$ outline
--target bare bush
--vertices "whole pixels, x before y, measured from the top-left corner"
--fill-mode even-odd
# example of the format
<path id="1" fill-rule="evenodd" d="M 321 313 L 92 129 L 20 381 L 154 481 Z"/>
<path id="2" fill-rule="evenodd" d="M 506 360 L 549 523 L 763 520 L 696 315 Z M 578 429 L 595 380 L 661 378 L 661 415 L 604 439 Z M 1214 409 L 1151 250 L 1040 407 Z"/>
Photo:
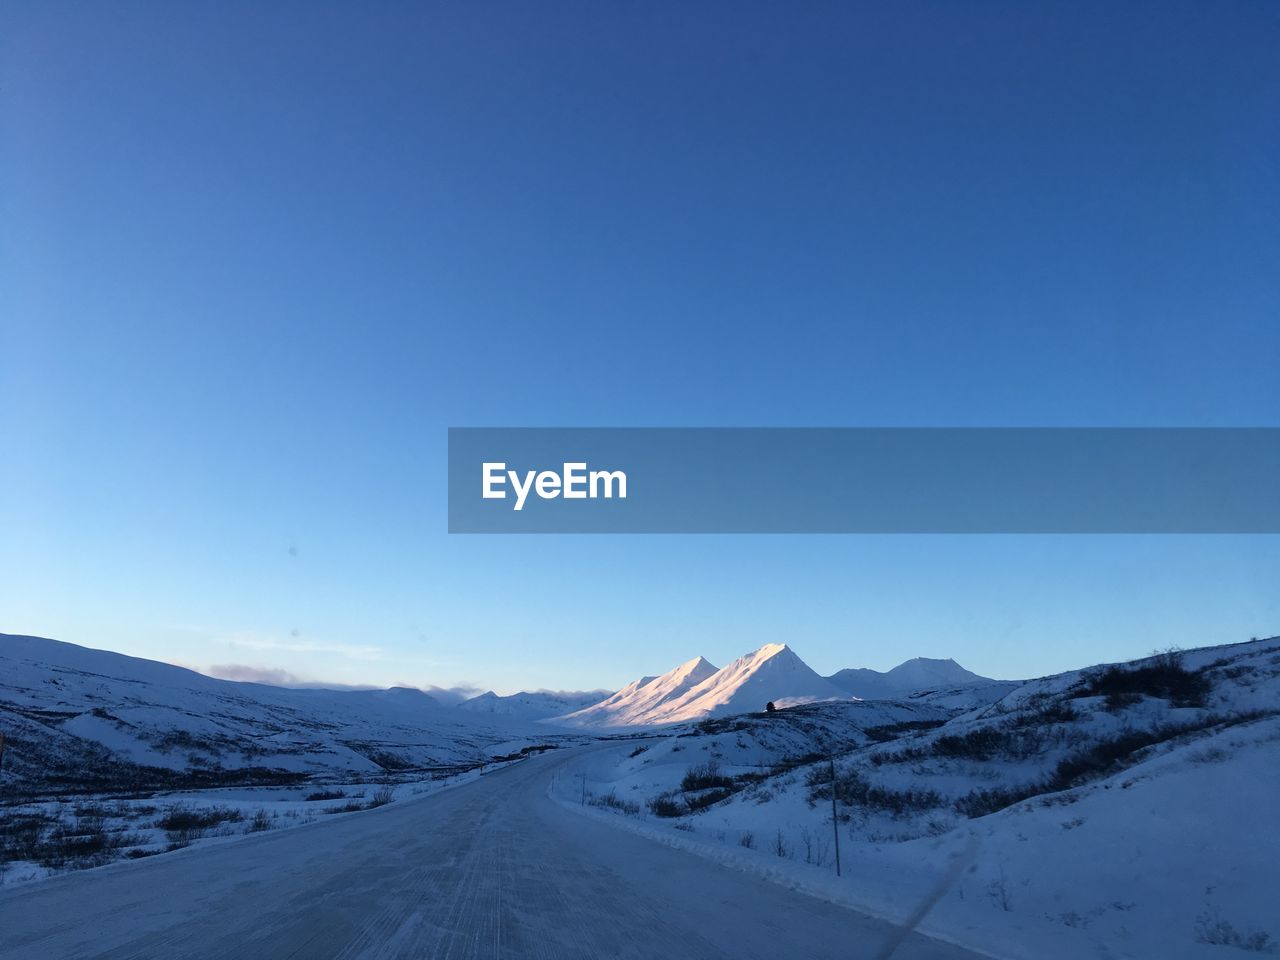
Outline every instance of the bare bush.
<path id="1" fill-rule="evenodd" d="M 718 763 L 714 758 L 702 764 L 696 765 L 688 769 L 681 782 L 681 790 L 686 792 L 716 788 L 733 788 L 733 782 L 731 778 L 721 775 Z"/>
<path id="2" fill-rule="evenodd" d="M 378 789 L 366 805 L 367 809 L 371 809 L 386 805 L 392 802 L 394 798 L 394 788 L 390 786 L 383 786 Z"/>
<path id="3" fill-rule="evenodd" d="M 220 824 L 240 822 L 243 818 L 241 811 L 228 807 L 190 808 L 184 805 L 176 805 L 169 808 L 165 815 L 156 822 L 156 826 L 166 831 L 171 843 L 183 845 L 204 836 L 207 830 Z"/>
<path id="4" fill-rule="evenodd" d="M 642 809 L 638 803 L 619 798 L 613 790 L 607 794 L 599 795 L 593 794 L 589 795 L 587 801 L 591 805 L 616 810 L 629 815 L 639 815 Z"/>
<path id="5" fill-rule="evenodd" d="M 1119 709 L 1146 696 L 1167 699 L 1176 707 L 1204 707 L 1213 686 L 1204 672 L 1186 670 L 1180 651 L 1170 650 L 1158 654 L 1142 666 L 1132 667 L 1113 665 L 1086 675 L 1081 686 L 1075 693 L 1079 696 L 1105 696 L 1108 709 Z"/>
<path id="6" fill-rule="evenodd" d="M 779 827 L 771 843 L 771 850 L 778 858 L 785 858 L 789 856 L 789 849 L 782 831 Z"/>
<path id="7" fill-rule="evenodd" d="M 655 816 L 665 818 L 672 818 L 681 816 L 686 812 L 686 808 L 669 795 L 662 795 L 651 798 L 648 802 L 649 809 Z"/>
<path id="8" fill-rule="evenodd" d="M 1196 924 L 1196 938 L 1198 942 L 1214 945 L 1231 946 L 1250 951 L 1272 953 L 1276 948 L 1270 934 L 1263 931 L 1241 932 L 1221 916 L 1217 908 L 1213 908 L 1200 914 Z"/>
<path id="9" fill-rule="evenodd" d="M 344 799 L 346 795 L 342 790 L 334 789 L 321 789 L 310 793 L 305 796 L 305 801 L 323 801 L 340 799 Z"/>

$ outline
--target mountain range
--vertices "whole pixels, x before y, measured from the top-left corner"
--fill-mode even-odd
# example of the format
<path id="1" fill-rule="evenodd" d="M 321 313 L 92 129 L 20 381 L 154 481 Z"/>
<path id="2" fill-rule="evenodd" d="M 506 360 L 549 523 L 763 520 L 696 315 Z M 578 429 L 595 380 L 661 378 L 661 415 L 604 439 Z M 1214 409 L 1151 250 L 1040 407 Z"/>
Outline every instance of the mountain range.
<path id="1" fill-rule="evenodd" d="M 813 670 L 785 643 L 769 643 L 720 669 L 700 655 L 659 676 L 644 676 L 615 691 L 524 691 L 504 697 L 491 691 L 450 706 L 417 689 L 343 690 L 286 687 L 218 679 L 176 666 L 41 638 L 0 635 L 0 712 L 15 711 L 14 727 L 38 723 L 48 732 L 57 732 L 62 746 L 91 741 L 137 764 L 175 769 L 194 761 L 240 768 L 268 760 L 277 768 L 308 770 L 447 763 L 482 755 L 484 745 L 554 727 L 584 729 L 652 727 L 764 710 L 770 701 L 780 708 L 812 701 L 901 698 L 923 690 L 956 689 L 985 681 L 951 660 L 912 659 L 885 673 L 863 669 L 844 670 L 825 678 Z"/>
<path id="2" fill-rule="evenodd" d="M 525 720 L 540 720 L 575 711 L 593 704 L 610 695 L 610 691 L 604 689 L 589 691 L 526 691 L 504 696 L 488 691 L 457 704 L 457 709 L 477 715 L 490 715 Z"/>
<path id="3" fill-rule="evenodd" d="M 766 644 L 719 670 L 703 657 L 697 657 L 660 676 L 639 678 L 598 703 L 549 719 L 556 725 L 586 728 L 648 727 L 764 710 L 769 702 L 778 707 L 825 700 L 874 699 L 905 696 L 921 690 L 955 688 L 987 681 L 950 660 L 912 659 L 885 673 L 869 670 L 844 670 L 825 678 L 813 670 L 784 643 Z"/>
<path id="4" fill-rule="evenodd" d="M 951 659 L 933 659 L 919 657 L 906 661 L 886 672 L 862 668 L 840 670 L 827 678 L 834 685 L 860 699 L 880 699 L 897 698 L 922 690 L 965 686 L 973 684 L 989 682 L 989 678 L 982 677 L 967 670 Z"/>
<path id="5" fill-rule="evenodd" d="M 212 678 L 182 667 L 43 638 L 0 634 L 0 729 L 7 737 L 5 772 L 29 784 L 92 786 L 102 789 L 127 784 L 135 788 L 180 784 L 215 785 L 263 778 L 263 771 L 301 776 L 346 776 L 475 764 L 549 734 L 506 716 L 472 714 L 442 704 L 418 689 L 342 690 L 285 687 Z"/>

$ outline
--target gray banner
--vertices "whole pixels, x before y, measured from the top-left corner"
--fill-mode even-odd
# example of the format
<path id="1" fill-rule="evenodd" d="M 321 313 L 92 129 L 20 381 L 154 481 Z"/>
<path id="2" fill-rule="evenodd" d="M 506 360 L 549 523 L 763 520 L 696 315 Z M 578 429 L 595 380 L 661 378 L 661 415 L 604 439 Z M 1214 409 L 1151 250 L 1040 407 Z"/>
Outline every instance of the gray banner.
<path id="1" fill-rule="evenodd" d="M 452 428 L 449 432 L 449 531 L 462 533 L 1280 533 L 1280 428 Z"/>

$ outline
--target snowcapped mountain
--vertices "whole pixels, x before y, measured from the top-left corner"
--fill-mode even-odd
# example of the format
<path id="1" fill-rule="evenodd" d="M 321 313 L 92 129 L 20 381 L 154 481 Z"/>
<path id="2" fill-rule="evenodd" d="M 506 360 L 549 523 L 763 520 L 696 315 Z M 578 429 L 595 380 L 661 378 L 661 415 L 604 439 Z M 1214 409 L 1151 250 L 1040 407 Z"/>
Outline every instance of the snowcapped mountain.
<path id="1" fill-rule="evenodd" d="M 107 789 L 120 784 L 205 786 L 289 776 L 378 773 L 474 763 L 545 734 L 517 717 L 483 716 L 445 707 L 424 692 L 410 688 L 379 690 L 300 689 L 216 679 L 180 667 L 48 639 L 0 634 L 0 728 L 6 733 L 5 777 L 16 777 L 28 789 L 56 788 L 60 784 Z"/>
<path id="2" fill-rule="evenodd" d="M 556 718 L 555 723 L 568 726 L 583 727 L 597 726 L 602 727 L 640 725 L 657 722 L 646 718 L 659 712 L 667 705 L 685 696 L 689 691 L 717 673 L 717 668 L 703 657 L 699 656 L 682 664 L 665 674 L 655 677 L 643 677 L 625 686 L 612 695 L 594 705 Z"/>
<path id="3" fill-rule="evenodd" d="M 582 692 L 538 691 L 524 691 L 511 695 L 501 696 L 489 691 L 458 704 L 457 709 L 477 714 L 485 714 L 517 718 L 524 720 L 540 720 L 571 712 L 596 703 L 609 694 L 608 689 Z"/>
<path id="4" fill-rule="evenodd" d="M 934 659 L 917 657 L 900 664 L 886 672 L 863 668 L 841 670 L 826 679 L 842 690 L 861 699 L 884 699 L 902 697 L 918 691 L 951 688 L 992 681 L 967 670 L 951 659 Z"/>
<path id="5" fill-rule="evenodd" d="M 785 644 L 766 644 L 757 650 L 734 661 L 664 709 L 658 722 L 681 722 L 703 717 L 762 711 L 769 701 L 780 707 L 811 701 L 849 698 L 847 694 L 817 674 Z"/>
<path id="6" fill-rule="evenodd" d="M 635 681 L 599 704 L 555 720 L 566 725 L 600 727 L 645 726 L 683 722 L 714 716 L 762 711 L 770 700 L 779 706 L 828 699 L 849 699 L 849 695 L 814 672 L 786 644 L 767 644 L 718 671 L 701 656 L 656 679 Z"/>

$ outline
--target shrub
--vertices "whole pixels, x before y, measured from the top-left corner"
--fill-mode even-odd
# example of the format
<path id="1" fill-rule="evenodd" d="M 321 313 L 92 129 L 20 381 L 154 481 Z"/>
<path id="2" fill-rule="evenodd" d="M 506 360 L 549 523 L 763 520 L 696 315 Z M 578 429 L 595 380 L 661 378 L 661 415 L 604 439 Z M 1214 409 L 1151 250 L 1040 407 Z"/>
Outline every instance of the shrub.
<path id="1" fill-rule="evenodd" d="M 185 844 L 204 835 L 206 830 L 223 823 L 240 822 L 244 817 L 239 810 L 227 807 L 215 807 L 194 809 L 181 805 L 175 805 L 155 824 L 167 832 L 171 842 Z"/>
<path id="2" fill-rule="evenodd" d="M 789 850 L 782 830 L 779 827 L 771 843 L 771 850 L 778 858 L 784 858 L 788 856 Z"/>
<path id="3" fill-rule="evenodd" d="M 991 727 L 969 730 L 963 734 L 949 734 L 940 736 L 933 742 L 933 751 L 936 756 L 947 758 L 962 758 L 987 759 L 993 754 L 1004 752 L 1009 745 L 1009 734 Z"/>
<path id="4" fill-rule="evenodd" d="M 1009 721 L 1014 728 L 1021 728 L 1071 722 L 1079 719 L 1079 713 L 1070 703 L 1062 700 L 1053 700 L 1016 714 Z"/>
<path id="5" fill-rule="evenodd" d="M 265 809 L 259 808 L 254 814 L 246 828 L 246 832 L 261 832 L 272 828 L 271 819 Z"/>
<path id="6" fill-rule="evenodd" d="M 857 770 L 847 770 L 838 773 L 835 786 L 837 801 L 847 806 L 855 806 L 887 812 L 894 816 L 936 808 L 942 804 L 942 798 L 936 791 L 928 789 L 898 790 L 871 784 Z M 831 798 L 831 779 L 829 768 L 818 766 L 807 776 L 810 803 Z"/>
<path id="7" fill-rule="evenodd" d="M 394 800 L 394 788 L 390 786 L 383 786 L 378 789 L 366 805 L 367 809 L 372 809 L 389 804 Z"/>
<path id="8" fill-rule="evenodd" d="M 789 772 L 800 767 L 815 764 L 828 758 L 828 754 L 812 752 L 809 753 L 784 757 L 775 762 L 770 769 L 770 776 L 778 776 Z"/>
<path id="9" fill-rule="evenodd" d="M 695 812 L 706 808 L 728 798 L 733 794 L 730 789 L 719 788 L 704 791 L 690 796 L 685 796 L 685 802 L 691 812 Z"/>
<path id="10" fill-rule="evenodd" d="M 334 814 L 352 812 L 357 812 L 366 809 L 366 805 L 360 800 L 353 799 L 340 806 L 330 807 L 323 810 L 324 814 Z"/>
<path id="11" fill-rule="evenodd" d="M 1045 788 L 1040 782 L 1021 786 L 1005 788 L 975 789 L 955 801 L 954 807 L 959 814 L 970 818 L 977 818 L 1000 810 L 1044 792 Z"/>
<path id="12" fill-rule="evenodd" d="M 936 728 L 944 724 L 946 720 L 922 720 L 920 721 L 905 721 L 897 723 L 875 726 L 866 728 L 864 732 L 871 741 L 878 742 L 884 742 L 897 739 L 909 733 L 925 731 Z"/>
<path id="13" fill-rule="evenodd" d="M 1169 651 L 1158 655 L 1142 666 L 1130 668 L 1119 665 L 1113 665 L 1087 675 L 1076 696 L 1105 696 L 1109 708 L 1117 709 L 1145 696 L 1167 699 L 1176 707 L 1204 707 L 1212 686 L 1205 673 L 1186 670 L 1180 653 Z"/>
<path id="14" fill-rule="evenodd" d="M 59 869 L 64 867 L 83 868 L 98 866 L 119 858 L 123 849 L 143 842 L 140 836 L 120 831 L 110 831 L 106 829 L 104 818 L 97 816 L 77 817 L 74 822 L 56 823 L 46 835 L 42 826 L 36 834 L 29 834 L 24 838 L 25 848 L 17 848 L 21 855 L 11 859 L 26 859 L 33 860 L 50 869 Z"/>
<path id="15" fill-rule="evenodd" d="M 1196 938 L 1198 942 L 1214 945 L 1232 946 L 1245 950 L 1259 952 L 1272 952 L 1274 947 L 1272 939 L 1268 933 L 1261 931 L 1244 933 L 1222 918 L 1216 908 L 1203 913 L 1198 917 L 1196 927 Z"/>
<path id="16" fill-rule="evenodd" d="M 589 795 L 588 803 L 595 806 L 613 809 L 631 815 L 638 815 L 641 811 L 640 805 L 633 801 L 629 801 L 619 797 L 611 790 L 610 793 L 601 795 Z"/>
<path id="17" fill-rule="evenodd" d="M 346 795 L 342 790 L 330 789 L 323 789 L 312 792 L 305 796 L 305 801 L 323 801 L 339 799 L 344 799 Z"/>
<path id="18" fill-rule="evenodd" d="M 714 760 L 710 760 L 705 763 L 690 768 L 685 774 L 681 783 L 681 790 L 686 792 L 716 788 L 732 788 L 733 780 L 720 774 L 718 763 Z"/>
<path id="19" fill-rule="evenodd" d="M 1188 731 L 1189 727 L 1158 726 L 1148 730 L 1133 730 L 1124 732 L 1113 738 L 1099 741 L 1087 748 L 1062 759 L 1045 785 L 1045 790 L 1060 790 L 1069 788 L 1079 782 L 1095 779 L 1130 758 L 1134 753 L 1167 740 Z"/>
<path id="20" fill-rule="evenodd" d="M 34 861 L 39 859 L 45 835 L 58 821 L 42 812 L 32 813 L 12 813 L 0 819 L 0 862 L 23 860 Z"/>
<path id="21" fill-rule="evenodd" d="M 1159 725 L 1150 729 L 1127 730 L 1110 739 L 1100 740 L 1060 761 L 1052 774 L 1041 781 L 1014 787 L 972 791 L 955 802 L 954 808 L 967 817 L 980 817 L 1043 793 L 1058 792 L 1096 779 L 1137 762 L 1139 753 L 1147 748 L 1183 735 L 1223 724 L 1233 725 L 1252 721 L 1262 714 L 1246 712 L 1227 718 L 1211 715 L 1196 722 L 1179 725 Z"/>
<path id="22" fill-rule="evenodd" d="M 628 754 L 628 758 L 634 758 L 649 750 L 648 746 L 644 745 L 639 745 Z"/>
<path id="23" fill-rule="evenodd" d="M 923 747 L 916 746 L 889 751 L 889 750 L 874 752 L 869 755 L 870 762 L 876 766 L 898 763 L 914 763 L 923 760 L 929 755 L 929 751 Z"/>
<path id="24" fill-rule="evenodd" d="M 739 838 L 739 845 L 748 849 L 754 849 L 756 845 L 754 833 L 750 831 L 743 831 Z"/>
<path id="25" fill-rule="evenodd" d="M 672 818 L 681 816 L 686 812 L 682 805 L 668 795 L 662 795 L 649 799 L 648 804 L 649 809 L 655 816 L 665 818 Z"/>

